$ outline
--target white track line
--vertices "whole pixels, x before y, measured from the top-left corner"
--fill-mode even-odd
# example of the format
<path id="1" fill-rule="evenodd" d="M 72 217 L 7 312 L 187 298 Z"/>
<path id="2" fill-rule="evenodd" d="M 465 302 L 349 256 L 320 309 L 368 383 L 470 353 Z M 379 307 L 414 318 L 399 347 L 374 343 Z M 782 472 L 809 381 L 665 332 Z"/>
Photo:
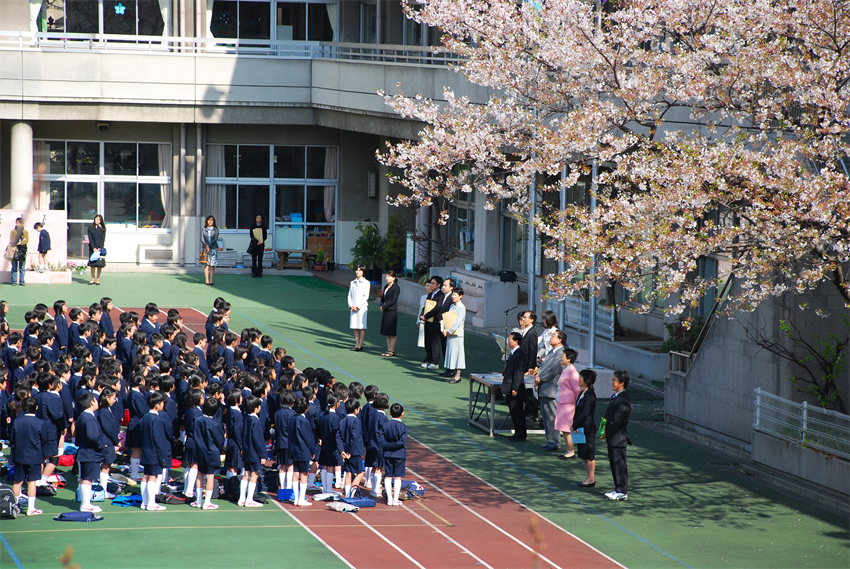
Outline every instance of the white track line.
<path id="1" fill-rule="evenodd" d="M 354 565 L 353 565 L 308 527 L 294 516 L 294 515 L 285 508 L 274 498 L 270 496 L 270 500 L 280 509 L 288 515 L 297 523 L 336 556 L 351 569 L 356 569 Z"/>
<path id="2" fill-rule="evenodd" d="M 423 476 L 417 474 L 408 466 L 407 470 L 424 481 L 438 491 L 454 502 L 473 514 L 477 517 L 521 546 L 551 566 L 557 569 L 564 569 L 539 553 L 523 542 L 475 511 L 464 504 L 434 484 Z"/>
<path id="3" fill-rule="evenodd" d="M 573 534 L 532 509 L 483 479 L 433 449 L 424 443 L 412 437 L 408 437 L 420 445 L 449 463 L 473 477 L 480 482 L 493 489 L 512 501 L 538 516 L 540 519 L 545 521 L 553 527 L 561 531 L 612 562 L 622 568 L 627 569 L 625 566 Z M 460 504 L 465 508 L 467 506 Z"/>
<path id="4" fill-rule="evenodd" d="M 351 513 L 352 516 L 392 547 L 400 553 L 415 565 L 421 569 L 427 569 L 422 565 L 382 534 L 354 513 Z"/>
<path id="5" fill-rule="evenodd" d="M 466 553 L 472 557 L 485 567 L 489 569 L 494 569 L 494 568 L 461 544 L 456 540 L 425 519 L 412 509 L 403 504 L 402 505 L 404 508 L 430 527 L 435 531 L 444 537 L 450 542 L 454 544 L 458 547 L 465 553 Z"/>

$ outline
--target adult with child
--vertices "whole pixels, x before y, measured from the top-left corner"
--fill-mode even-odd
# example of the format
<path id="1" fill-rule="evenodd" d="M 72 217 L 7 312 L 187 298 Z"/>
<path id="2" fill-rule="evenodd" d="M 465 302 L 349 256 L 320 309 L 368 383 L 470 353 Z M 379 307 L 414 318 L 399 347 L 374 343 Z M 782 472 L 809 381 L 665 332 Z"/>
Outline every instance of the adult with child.
<path id="1" fill-rule="evenodd" d="M 23 217 L 18 217 L 15 222 L 15 228 L 11 230 L 9 241 L 9 248 L 14 250 L 9 253 L 11 256 L 11 285 L 14 286 L 18 285 L 25 286 L 25 276 L 27 257 L 27 245 L 29 241 L 29 235 L 23 224 Z"/>
<path id="2" fill-rule="evenodd" d="M 507 346 L 510 351 L 505 366 L 501 388 L 501 392 L 505 397 L 509 406 L 510 414 L 514 427 L 514 435 L 508 439 L 514 442 L 524 442 L 527 438 L 527 429 L 525 407 L 525 394 L 524 375 L 527 359 L 520 346 L 522 338 L 520 333 L 515 331 L 510 333 L 507 339 Z"/>
<path id="3" fill-rule="evenodd" d="M 549 335 L 548 340 L 551 349 L 541 364 L 535 377 L 535 386 L 538 392 L 540 410 L 547 441 L 541 448 L 550 452 L 560 450 L 560 433 L 555 427 L 555 420 L 557 412 L 558 381 L 563 369 L 562 357 L 566 335 L 562 330 L 556 333 Z"/>
<path id="4" fill-rule="evenodd" d="M 100 285 L 100 279 L 102 268 L 106 267 L 104 258 L 106 253 L 105 246 L 105 241 L 106 227 L 102 216 L 98 213 L 94 218 L 92 224 L 88 227 L 87 232 L 89 243 L 89 265 L 91 272 L 91 280 L 89 285 Z M 99 255 L 97 259 L 93 261 L 91 260 L 96 251 Z"/>
<path id="5" fill-rule="evenodd" d="M 615 486 L 614 490 L 604 495 L 613 501 L 628 500 L 628 471 L 626 459 L 627 445 L 632 445 L 627 428 L 631 411 L 630 399 L 625 390 L 630 382 L 630 374 L 624 370 L 616 370 L 612 379 L 612 385 L 613 395 L 605 414 L 606 424 L 602 438 L 606 440 L 610 465 Z"/>
<path id="6" fill-rule="evenodd" d="M 445 326 L 444 336 L 447 338 L 445 365 L 446 369 L 454 371 L 453 377 L 447 381 L 451 384 L 456 384 L 460 383 L 461 370 L 465 369 L 464 325 L 465 327 L 466 308 L 462 301 L 464 291 L 460 286 L 451 290 L 452 304 L 449 310 L 445 313 L 455 315 L 454 321 Z"/>
<path id="7" fill-rule="evenodd" d="M 579 381 L 582 391 L 576 404 L 576 409 L 572 427 L 573 433 L 582 428 L 585 436 L 585 442 L 577 445 L 577 456 L 583 460 L 586 472 L 586 476 L 583 482 L 576 484 L 580 487 L 595 487 L 595 439 L 597 426 L 595 421 L 596 397 L 594 386 L 597 373 L 590 369 L 584 369 L 579 372 Z"/>
<path id="8" fill-rule="evenodd" d="M 204 227 L 201 234 L 201 246 L 206 255 L 206 262 L 204 266 L 204 270 L 206 285 L 214 285 L 214 276 L 218 261 L 218 248 L 219 230 L 216 224 L 215 216 L 209 215 L 206 218 Z"/>
<path id="9" fill-rule="evenodd" d="M 559 457 L 567 460 L 576 458 L 571 433 L 576 403 L 581 391 L 579 380 L 579 374 L 574 365 L 578 354 L 574 349 L 564 350 L 561 362 L 564 368 L 560 375 L 558 386 L 559 390 L 559 398 L 554 426 L 556 432 L 563 433 L 567 444 L 567 453 Z"/>
<path id="10" fill-rule="evenodd" d="M 386 271 L 386 286 L 384 287 L 380 301 L 380 307 L 382 314 L 380 334 L 386 336 L 387 350 L 381 355 L 385 357 L 394 357 L 397 337 L 397 308 L 400 291 L 395 271 L 391 269 Z"/>
<path id="11" fill-rule="evenodd" d="M 364 278 L 365 269 L 365 265 L 358 265 L 355 269 L 355 277 L 350 284 L 348 298 L 348 304 L 350 311 L 350 328 L 354 331 L 355 345 L 350 351 L 363 351 L 363 344 L 365 337 L 367 325 L 368 301 L 370 289 L 370 282 Z"/>

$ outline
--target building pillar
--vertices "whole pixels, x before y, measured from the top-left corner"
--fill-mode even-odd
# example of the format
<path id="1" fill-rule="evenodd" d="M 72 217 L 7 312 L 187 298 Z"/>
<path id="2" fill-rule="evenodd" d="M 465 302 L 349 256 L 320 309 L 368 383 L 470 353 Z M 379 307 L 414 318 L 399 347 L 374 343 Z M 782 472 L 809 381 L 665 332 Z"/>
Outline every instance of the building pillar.
<path id="1" fill-rule="evenodd" d="M 33 132 L 31 124 L 25 121 L 12 123 L 11 132 L 11 142 L 10 146 L 11 154 L 11 196 L 10 205 L 11 209 L 28 209 L 32 206 L 33 188 Z"/>
<path id="2" fill-rule="evenodd" d="M 490 210 L 485 209 L 486 201 L 483 194 L 477 194 L 475 208 L 475 239 L 474 262 L 497 270 L 501 268 L 499 255 L 500 251 L 500 214 L 498 203 L 496 209 Z"/>

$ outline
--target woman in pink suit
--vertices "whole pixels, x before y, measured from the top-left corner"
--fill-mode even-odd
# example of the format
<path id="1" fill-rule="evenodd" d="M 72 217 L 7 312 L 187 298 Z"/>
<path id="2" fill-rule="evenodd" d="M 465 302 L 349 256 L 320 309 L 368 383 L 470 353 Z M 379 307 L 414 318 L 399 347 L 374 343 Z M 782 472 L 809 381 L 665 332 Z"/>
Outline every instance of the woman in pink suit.
<path id="1" fill-rule="evenodd" d="M 562 432 L 567 444 L 567 453 L 558 457 L 564 459 L 575 459 L 576 455 L 571 435 L 572 423 L 574 418 L 576 403 L 581 392 L 581 388 L 579 384 L 579 374 L 574 365 L 577 355 L 576 350 L 568 349 L 563 352 L 562 360 L 563 370 L 559 379 L 559 398 L 554 425 L 555 429 Z"/>

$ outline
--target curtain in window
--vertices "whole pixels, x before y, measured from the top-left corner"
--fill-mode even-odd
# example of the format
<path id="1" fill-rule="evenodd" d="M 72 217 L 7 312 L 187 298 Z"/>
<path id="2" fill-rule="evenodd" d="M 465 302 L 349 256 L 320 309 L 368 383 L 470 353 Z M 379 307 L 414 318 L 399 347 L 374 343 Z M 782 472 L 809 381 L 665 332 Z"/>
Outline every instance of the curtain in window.
<path id="1" fill-rule="evenodd" d="M 204 218 L 208 215 L 214 215 L 218 227 L 223 227 L 226 219 L 226 213 L 225 186 L 207 183 L 202 195 Z M 211 144 L 207 146 L 207 155 L 205 160 L 207 177 L 225 177 L 224 145 L 217 145 Z"/>
<path id="2" fill-rule="evenodd" d="M 30 29 L 31 33 L 36 34 L 38 31 L 38 17 L 40 13 L 42 6 L 42 0 L 30 0 L 29 3 Z"/>
<path id="3" fill-rule="evenodd" d="M 171 13 L 172 0 L 159 0 L 159 6 L 163 22 L 164 23 L 163 28 L 162 37 L 172 36 L 172 23 L 170 19 Z"/>
<path id="4" fill-rule="evenodd" d="M 163 183 L 160 190 L 164 216 L 162 221 L 161 228 L 171 228 L 172 206 L 172 192 L 170 183 Z M 158 144 L 158 163 L 160 176 L 171 176 L 171 171 L 172 157 L 170 144 Z"/>
<path id="5" fill-rule="evenodd" d="M 42 141 L 34 141 L 33 146 L 33 171 L 38 181 L 34 181 L 33 192 L 33 208 L 37 210 L 49 210 L 50 204 L 50 183 L 44 180 L 44 175 L 39 173 L 42 166 L 47 173 L 49 161 L 46 144 Z"/>
<path id="6" fill-rule="evenodd" d="M 330 4 L 326 4 L 327 15 L 333 32 L 333 37 L 332 41 L 335 42 L 339 41 L 338 38 L 338 15 L 339 5 L 336 3 L 332 3 Z"/>
<path id="7" fill-rule="evenodd" d="M 329 146 L 326 150 L 324 173 L 325 179 L 337 179 L 337 164 L 338 148 Z M 324 197 L 324 215 L 327 222 L 335 222 L 335 186 L 325 186 Z"/>
<path id="8" fill-rule="evenodd" d="M 206 7 L 207 37 L 211 38 L 214 37 L 211 29 L 213 9 L 214 7 L 214 0 L 206 0 Z M 219 223 L 218 215 L 216 217 L 216 222 Z"/>

